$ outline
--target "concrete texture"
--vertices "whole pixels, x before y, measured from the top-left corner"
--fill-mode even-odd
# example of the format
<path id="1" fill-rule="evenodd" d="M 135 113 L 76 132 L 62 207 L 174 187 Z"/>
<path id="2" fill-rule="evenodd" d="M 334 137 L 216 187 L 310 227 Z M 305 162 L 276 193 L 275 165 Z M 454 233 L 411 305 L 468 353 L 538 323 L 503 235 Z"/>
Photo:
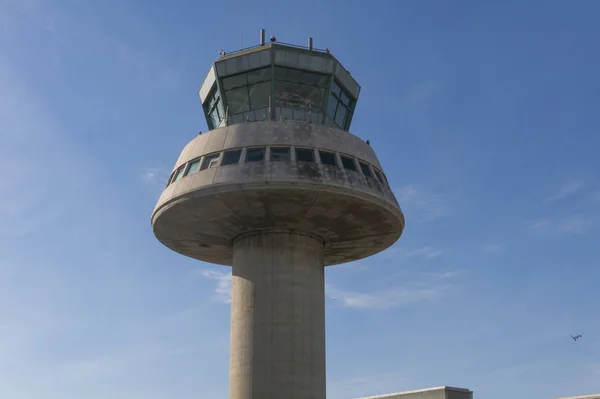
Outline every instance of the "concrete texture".
<path id="1" fill-rule="evenodd" d="M 189 257 L 217 264 L 231 265 L 233 258 L 232 243 L 236 237 L 250 232 L 276 230 L 311 233 L 325 242 L 324 265 L 332 265 L 357 260 L 377 253 L 391 246 L 401 235 L 404 225 L 404 217 L 390 188 L 371 177 L 335 166 L 314 163 L 266 161 L 246 162 L 207 169 L 182 178 L 165 189 L 153 213 L 152 222 L 155 235 L 166 246 Z M 197 137 L 185 147 L 174 168 L 209 153 L 250 146 L 298 146 L 304 148 L 316 148 L 349 155 L 364 161 L 382 170 L 373 150 L 362 140 L 348 132 L 319 125 L 293 121 L 279 122 L 270 121 L 240 124 L 214 130 Z"/>
<path id="2" fill-rule="evenodd" d="M 416 390 L 396 393 L 381 395 L 367 397 L 359 399 L 473 399 L 473 392 L 468 389 L 444 386 L 438 387 Z"/>
<path id="3" fill-rule="evenodd" d="M 325 399 L 325 331 L 323 243 L 320 239 L 307 235 L 283 233 L 260 233 L 243 236 L 234 241 L 233 249 L 230 368 L 230 399 Z"/>

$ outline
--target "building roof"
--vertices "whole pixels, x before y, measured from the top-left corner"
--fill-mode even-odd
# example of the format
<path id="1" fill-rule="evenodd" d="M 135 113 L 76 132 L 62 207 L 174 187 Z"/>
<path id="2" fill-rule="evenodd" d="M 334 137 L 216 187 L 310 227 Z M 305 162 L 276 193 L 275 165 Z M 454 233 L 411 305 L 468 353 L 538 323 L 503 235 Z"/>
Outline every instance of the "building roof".
<path id="1" fill-rule="evenodd" d="M 598 394 L 593 394 L 577 396 L 573 396 L 557 398 L 558 399 L 600 399 L 600 393 L 596 393 Z"/>
<path id="2" fill-rule="evenodd" d="M 461 388 L 446 386 L 438 386 L 440 387 L 435 387 L 423 389 L 408 391 L 386 394 L 360 398 L 358 399 L 383 399 L 393 397 L 400 395 L 405 395 L 423 392 L 441 390 L 451 391 L 464 392 L 470 393 L 471 391 L 469 389 Z M 565 399 L 567 398 L 562 398 Z"/>

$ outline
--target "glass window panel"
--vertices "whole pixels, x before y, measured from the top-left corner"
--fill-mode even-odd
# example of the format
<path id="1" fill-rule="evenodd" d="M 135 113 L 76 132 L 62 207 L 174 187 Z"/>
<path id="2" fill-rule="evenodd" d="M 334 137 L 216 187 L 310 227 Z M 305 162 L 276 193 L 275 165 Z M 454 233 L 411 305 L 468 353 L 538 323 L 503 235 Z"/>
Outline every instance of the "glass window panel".
<path id="1" fill-rule="evenodd" d="M 200 170 L 204 170 L 206 169 L 215 167 L 217 165 L 218 161 L 219 154 L 211 154 L 213 155 L 209 155 L 205 156 Z"/>
<path id="2" fill-rule="evenodd" d="M 260 57 L 261 65 L 264 66 L 271 64 L 270 50 L 260 51 Z"/>
<path id="3" fill-rule="evenodd" d="M 378 170 L 375 169 L 374 171 L 377 178 L 378 181 L 379 179 L 379 182 L 383 184 L 384 182 L 382 177 L 381 176 L 381 175 Z"/>
<path id="4" fill-rule="evenodd" d="M 309 108 L 309 106 L 314 109 L 322 108 L 324 100 L 325 94 L 325 89 L 315 87 L 299 85 L 300 102 L 301 101 L 300 105 L 306 108 Z"/>
<path id="5" fill-rule="evenodd" d="M 297 52 L 293 51 L 286 51 L 286 57 L 285 61 L 287 65 L 293 66 L 297 67 L 299 63 L 299 55 Z"/>
<path id="6" fill-rule="evenodd" d="M 221 61 L 216 64 L 217 68 L 217 74 L 221 76 L 226 75 L 226 72 L 225 61 Z"/>
<path id="7" fill-rule="evenodd" d="M 178 169 L 174 178 L 173 181 L 174 182 L 180 179 L 183 175 L 184 169 L 185 169 L 185 165 Z"/>
<path id="8" fill-rule="evenodd" d="M 257 68 L 261 66 L 260 59 L 260 54 L 256 52 L 254 53 L 250 53 L 249 56 L 249 68 Z"/>
<path id="9" fill-rule="evenodd" d="M 294 109 L 293 111 L 293 115 L 292 119 L 295 120 L 302 121 L 306 121 L 307 119 L 307 112 L 303 110 Z"/>
<path id="10" fill-rule="evenodd" d="M 291 83 L 283 82 L 276 82 L 275 89 L 275 93 L 276 105 L 280 106 L 289 107 L 298 107 L 300 98 L 298 93 L 299 85 Z"/>
<path id="11" fill-rule="evenodd" d="M 306 54 L 300 54 L 299 57 L 298 67 L 302 69 L 310 69 L 310 56 Z"/>
<path id="12" fill-rule="evenodd" d="M 353 170 L 356 171 L 356 166 L 353 158 L 348 157 L 344 156 L 341 156 L 341 160 L 343 165 L 345 169 Z"/>
<path id="13" fill-rule="evenodd" d="M 275 63 L 280 64 L 286 63 L 285 62 L 285 52 L 282 50 L 277 50 L 275 53 Z M 262 61 L 262 57 L 261 55 L 261 59 Z"/>
<path id="14" fill-rule="evenodd" d="M 359 164 L 364 175 L 368 177 L 372 177 L 372 175 L 369 167 L 368 164 L 364 163 L 359 161 Z"/>
<path id="15" fill-rule="evenodd" d="M 230 90 L 225 93 L 226 98 L 229 109 L 229 114 L 235 114 L 249 110 L 249 100 L 248 91 L 247 87 L 243 87 L 236 89 Z"/>
<path id="16" fill-rule="evenodd" d="M 251 122 L 252 122 L 256 121 L 255 116 L 255 115 L 254 111 L 248 111 L 250 112 L 245 112 L 243 115 L 244 121 Z"/>
<path id="17" fill-rule="evenodd" d="M 198 171 L 200 164 L 200 159 L 198 159 L 196 160 L 191 162 L 187 172 L 186 175 L 189 175 L 194 173 L 197 171 Z"/>
<path id="18" fill-rule="evenodd" d="M 300 162 L 314 162 L 314 151 L 311 149 L 300 148 L 296 148 L 295 153 L 296 151 L 296 160 Z"/>
<path id="19" fill-rule="evenodd" d="M 229 90 L 233 88 L 244 86 L 247 84 L 246 78 L 246 74 L 239 74 L 241 75 L 237 75 L 230 77 L 222 79 L 222 85 L 224 90 Z"/>
<path id="20" fill-rule="evenodd" d="M 335 117 L 335 121 L 337 125 L 341 128 L 345 128 L 345 122 L 347 111 L 345 107 L 340 104 L 337 109 Z"/>
<path id="21" fill-rule="evenodd" d="M 334 65 L 334 63 L 332 59 L 327 58 L 323 58 L 323 64 L 322 69 L 324 72 L 333 73 Z"/>
<path id="22" fill-rule="evenodd" d="M 264 81 L 269 81 L 271 78 L 271 68 L 263 68 L 258 70 L 252 71 L 247 73 L 248 84 L 252 84 Z"/>
<path id="23" fill-rule="evenodd" d="M 348 106 L 350 105 L 350 99 L 344 90 L 343 92 L 342 90 L 340 98 L 342 102 L 343 103 Z"/>
<path id="24" fill-rule="evenodd" d="M 341 92 L 341 90 L 340 88 L 335 81 L 333 82 L 332 83 L 331 90 L 335 95 L 339 97 Z"/>
<path id="25" fill-rule="evenodd" d="M 229 123 L 233 124 L 238 123 L 240 123 L 244 121 L 244 114 L 242 113 L 237 113 L 239 114 L 231 115 L 229 117 Z"/>
<path id="26" fill-rule="evenodd" d="M 275 70 L 275 77 L 277 80 L 289 82 L 302 83 L 302 72 L 298 70 L 290 69 L 286 68 L 276 67 Z"/>
<path id="27" fill-rule="evenodd" d="M 255 110 L 255 116 L 257 121 L 260 121 L 268 119 L 268 108 L 263 108 Z"/>
<path id="28" fill-rule="evenodd" d="M 200 167 L 200 159 L 196 159 L 196 160 L 191 162 L 187 172 L 186 175 L 190 175 L 193 173 L 197 172 Z"/>
<path id="29" fill-rule="evenodd" d="M 336 158 L 334 153 L 325 151 L 319 151 L 319 153 L 320 159 L 322 164 L 331 165 L 335 166 L 337 164 L 336 162 Z"/>
<path id="30" fill-rule="evenodd" d="M 228 151 L 224 152 L 223 159 L 221 165 L 237 164 L 239 162 L 242 150 L 230 150 L 232 151 Z"/>
<path id="31" fill-rule="evenodd" d="M 302 81 L 301 83 L 308 85 L 323 87 L 327 87 L 329 76 L 330 75 L 325 75 L 307 72 L 304 72 L 302 76 Z"/>
<path id="32" fill-rule="evenodd" d="M 246 154 L 246 162 L 252 162 L 263 161 L 265 157 L 265 147 L 260 147 L 258 148 L 251 148 L 247 149 Z"/>
<path id="33" fill-rule="evenodd" d="M 308 109 L 310 104 L 311 108 L 316 109 L 321 108 L 323 105 L 325 90 L 319 88 L 308 86 L 285 82 L 277 82 L 276 84 L 275 91 L 276 105 L 297 108 L 303 108 Z"/>
<path id="34" fill-rule="evenodd" d="M 248 55 L 245 55 L 237 58 L 238 64 L 238 71 L 244 71 L 249 69 L 249 59 Z"/>
<path id="35" fill-rule="evenodd" d="M 213 129 L 217 128 L 220 122 L 219 117 L 217 112 L 213 112 L 209 114 L 209 117 L 211 121 L 211 125 Z"/>
<path id="36" fill-rule="evenodd" d="M 282 119 L 287 120 L 293 119 L 293 109 L 287 108 L 280 108 L 280 115 Z"/>
<path id="37" fill-rule="evenodd" d="M 314 109 L 311 113 L 310 120 L 310 122 L 320 124 L 322 123 L 323 114 L 319 112 L 314 112 Z"/>
<path id="38" fill-rule="evenodd" d="M 271 147 L 271 151 L 270 158 L 271 161 L 289 161 L 291 160 L 290 149 L 289 147 Z"/>
<path id="39" fill-rule="evenodd" d="M 227 75 L 230 75 L 235 74 L 238 72 L 237 67 L 237 60 L 234 58 L 233 58 L 225 61 Z"/>
<path id="40" fill-rule="evenodd" d="M 310 68 L 314 70 L 323 70 L 323 57 L 314 55 L 310 57 Z"/>
<path id="41" fill-rule="evenodd" d="M 269 103 L 269 97 L 271 94 L 271 86 L 270 82 L 264 82 L 256 84 L 249 86 L 250 99 L 250 103 L 251 109 L 255 109 L 259 108 L 268 107 Z"/>
<path id="42" fill-rule="evenodd" d="M 334 118 L 336 109 L 338 102 L 337 98 L 331 94 L 330 94 L 329 98 L 328 107 L 328 114 L 331 118 L 332 119 Z"/>

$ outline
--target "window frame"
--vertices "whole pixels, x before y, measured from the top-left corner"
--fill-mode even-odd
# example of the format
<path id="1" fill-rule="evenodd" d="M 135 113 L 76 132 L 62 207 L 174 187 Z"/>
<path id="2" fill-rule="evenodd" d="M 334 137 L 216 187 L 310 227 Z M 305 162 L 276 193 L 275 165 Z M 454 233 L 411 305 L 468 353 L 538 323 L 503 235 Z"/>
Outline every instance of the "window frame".
<path id="1" fill-rule="evenodd" d="M 281 146 L 274 146 L 270 147 L 270 156 L 269 160 L 271 161 L 278 162 L 291 162 L 291 158 L 292 154 L 291 151 L 291 147 Z M 287 155 L 287 160 L 285 156 L 283 158 L 279 159 L 274 159 L 274 154 L 276 158 L 281 155 Z M 278 152 L 282 150 L 287 150 L 284 152 Z"/>
<path id="2" fill-rule="evenodd" d="M 315 163 L 316 163 L 316 159 L 315 155 L 314 150 L 313 148 L 299 147 L 295 147 L 294 150 L 296 162 Z M 299 159 L 298 154 L 303 152 L 312 154 L 311 155 L 311 160 L 305 160 Z"/>
<path id="3" fill-rule="evenodd" d="M 210 154 L 204 155 L 200 169 L 200 171 L 201 171 L 214 168 L 218 166 L 218 162 L 220 155 L 220 153 L 214 153 Z M 213 166 L 213 161 L 215 161 L 214 165 Z"/>
<path id="4" fill-rule="evenodd" d="M 245 161 L 243 162 L 264 162 L 266 159 L 266 146 L 258 146 L 254 147 L 248 147 L 246 150 Z M 256 151 L 257 150 L 262 150 L 262 159 L 252 160 L 249 159 L 249 155 L 252 151 Z"/>
<path id="5" fill-rule="evenodd" d="M 224 166 L 238 164 L 240 163 L 242 153 L 242 149 L 233 149 L 231 150 L 227 150 L 223 152 L 223 158 L 222 156 L 221 166 Z M 235 153 L 237 152 L 238 153 L 237 160 L 234 162 L 228 162 L 226 158 L 228 154 Z"/>
<path id="6" fill-rule="evenodd" d="M 324 165 L 333 166 L 339 167 L 338 163 L 336 155 L 336 153 L 331 151 L 323 150 L 318 150 L 320 163 Z M 322 154 L 324 153 L 328 155 L 331 155 L 333 162 L 334 163 L 327 163 L 323 162 L 323 159 Z"/>
<path id="7" fill-rule="evenodd" d="M 358 172 L 355 160 L 355 158 L 347 155 L 344 155 L 340 154 L 340 158 L 344 170 L 350 170 L 356 172 Z M 344 163 L 344 161 L 345 159 L 351 162 L 352 168 L 347 167 L 346 163 Z"/>

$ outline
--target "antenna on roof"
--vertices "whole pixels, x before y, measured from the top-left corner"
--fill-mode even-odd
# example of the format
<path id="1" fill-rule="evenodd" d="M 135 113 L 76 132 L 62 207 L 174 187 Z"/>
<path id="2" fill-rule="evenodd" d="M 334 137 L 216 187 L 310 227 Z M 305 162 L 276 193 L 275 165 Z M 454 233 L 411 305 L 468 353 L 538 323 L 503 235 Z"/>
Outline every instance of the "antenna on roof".
<path id="1" fill-rule="evenodd" d="M 264 46 L 265 44 L 265 29 L 261 29 L 260 32 L 260 46 Z"/>

